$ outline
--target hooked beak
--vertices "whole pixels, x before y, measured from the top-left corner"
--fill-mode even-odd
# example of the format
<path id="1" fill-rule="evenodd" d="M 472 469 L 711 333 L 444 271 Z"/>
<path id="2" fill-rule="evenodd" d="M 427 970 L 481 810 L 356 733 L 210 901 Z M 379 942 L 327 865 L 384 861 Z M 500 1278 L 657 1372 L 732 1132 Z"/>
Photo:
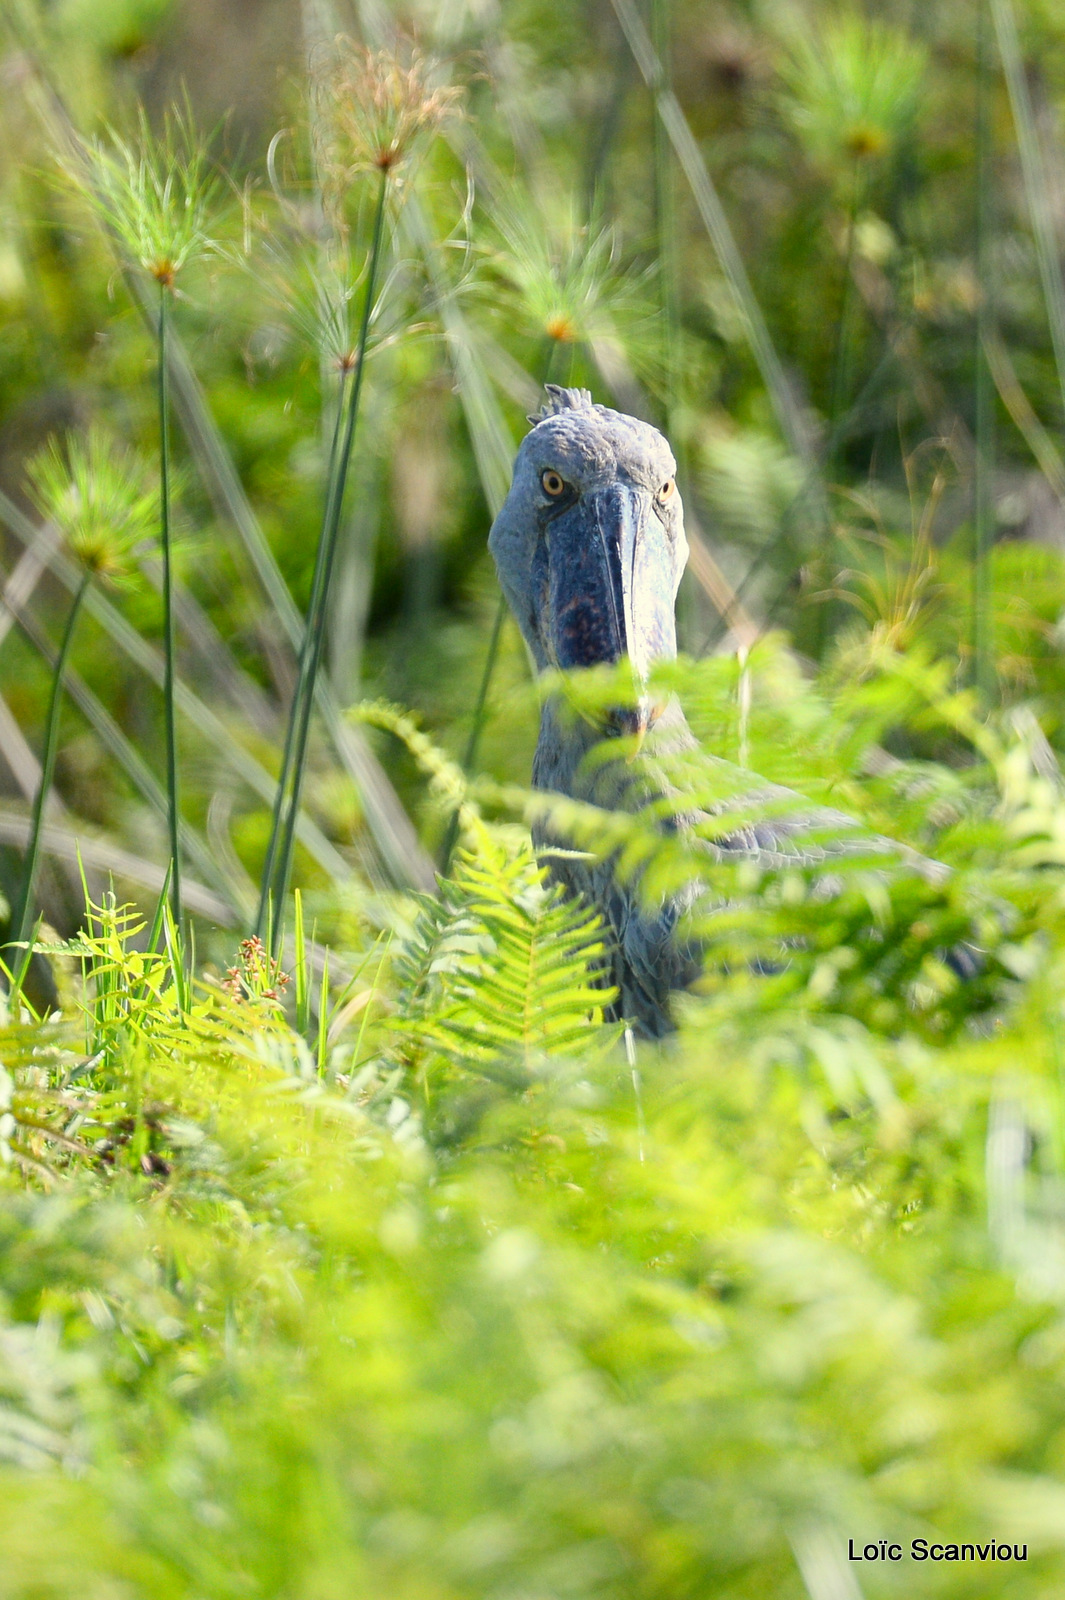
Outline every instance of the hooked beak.
<path id="1" fill-rule="evenodd" d="M 547 531 L 550 607 L 550 649 L 558 666 L 564 669 L 616 663 L 627 657 L 640 684 L 646 685 L 652 661 L 676 655 L 674 556 L 666 530 L 648 491 L 614 483 L 579 500 L 549 523 Z M 616 711 L 611 719 L 617 732 L 642 737 L 664 708 L 641 693 L 635 706 Z"/>

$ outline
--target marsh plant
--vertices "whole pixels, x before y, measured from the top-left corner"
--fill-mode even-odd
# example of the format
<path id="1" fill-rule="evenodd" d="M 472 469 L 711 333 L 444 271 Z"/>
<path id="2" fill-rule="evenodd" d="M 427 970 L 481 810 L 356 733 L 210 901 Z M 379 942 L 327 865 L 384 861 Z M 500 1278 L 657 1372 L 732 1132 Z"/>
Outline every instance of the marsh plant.
<path id="1" fill-rule="evenodd" d="M 787 35 L 780 68 L 782 108 L 808 155 L 831 181 L 847 183 L 847 166 L 881 168 L 897 156 L 919 113 L 927 65 L 926 51 L 912 36 L 886 21 L 846 11 L 812 22 L 795 18 Z"/>
<path id="2" fill-rule="evenodd" d="M 554 194 L 549 205 L 516 185 L 499 182 L 493 189 L 492 219 L 499 236 L 498 248 L 486 247 L 486 271 L 504 292 L 490 296 L 497 315 L 512 318 L 539 344 L 538 357 L 544 381 L 573 382 L 590 378 L 596 371 L 597 356 L 619 351 L 625 364 L 636 358 L 643 373 L 655 372 L 655 315 L 648 274 L 636 272 L 622 261 L 620 241 L 613 229 L 579 217 L 574 200 L 567 202 Z M 583 355 L 583 367 L 575 369 L 576 356 Z"/>
<path id="3" fill-rule="evenodd" d="M 57 529 L 79 575 L 67 614 L 55 663 L 45 722 L 40 781 L 34 801 L 19 893 L 12 910 L 10 940 L 14 946 L 27 946 L 14 958 L 18 969 L 14 988 L 19 988 L 32 949 L 26 942 L 35 920 L 34 895 L 44 814 L 54 777 L 65 674 L 79 618 L 90 583 L 116 584 L 129 579 L 135 570 L 134 557 L 158 514 L 159 494 L 149 479 L 144 463 L 95 426 L 83 438 L 75 435 L 53 440 L 26 465 L 31 494 L 45 522 Z"/>
<path id="4" fill-rule="evenodd" d="M 340 352 L 334 428 L 327 469 L 324 506 L 295 689 L 289 712 L 281 768 L 261 882 L 256 932 L 273 952 L 277 937 L 275 926 L 284 909 L 290 879 L 315 693 L 321 664 L 330 589 L 362 392 L 370 335 L 386 250 L 390 199 L 397 204 L 405 169 L 419 156 L 421 143 L 432 138 L 456 111 L 457 89 L 430 86 L 431 66 L 419 56 L 358 50 L 343 39 L 337 41 L 320 74 L 317 98 L 317 173 L 329 223 L 341 236 L 347 233 L 354 189 L 367 178 L 372 192 L 372 220 L 362 288 L 362 302 L 355 343 Z"/>
<path id="5" fill-rule="evenodd" d="M 165 663 L 164 708 L 168 810 L 170 904 L 175 927 L 182 928 L 179 763 L 176 710 L 177 677 L 170 457 L 170 385 L 168 344 L 169 308 L 183 274 L 192 263 L 221 249 L 211 230 L 222 184 L 203 140 L 197 133 L 188 102 L 167 114 L 161 135 L 154 134 L 143 107 L 139 110 L 136 134 L 128 138 L 110 129 L 107 138 L 77 143 L 63 164 L 66 175 L 115 239 L 122 259 L 146 275 L 157 288 L 156 328 L 159 484 L 159 535 L 162 564 L 163 635 Z"/>
<path id="6" fill-rule="evenodd" d="M 20 3 L 0 10 L 0 520 L 18 545 L 2 589 L 26 637 L 7 641 L 0 749 L 28 805 L 0 796 L 0 872 L 31 832 L 13 884 L 14 976 L 34 940 L 55 986 L 23 989 L 0 1031 L 0 1582 L 2 1600 L 400 1595 L 415 1600 L 813 1596 L 876 1592 L 875 1572 L 847 1563 L 847 1538 L 1017 1540 L 1026 1560 L 905 1566 L 916 1600 L 1035 1600 L 1063 1590 L 1060 1464 L 1065 1452 L 1065 1021 L 1065 829 L 1060 297 L 1053 182 L 1065 25 L 1054 6 L 960 11 L 667 4 L 418 6 L 422 46 L 403 46 L 392 7 Z M 631 673 L 609 669 L 533 681 L 518 632 L 499 600 L 484 541 L 545 377 L 662 425 L 686 463 L 688 657 L 654 667 L 649 693 L 679 700 L 694 738 L 625 765 L 663 797 L 661 811 L 623 812 L 528 787 L 541 692 L 592 727 L 632 705 Z M 653 904 L 683 891 L 700 970 L 661 1049 L 608 1022 L 606 931 L 590 907 L 559 899 L 529 841 L 535 828 Z M 728 847 L 798 809 L 845 811 L 879 847 L 818 862 Z M 349 600 L 348 536 L 366 588 L 358 629 L 367 702 L 346 712 L 322 642 Z M 44 181 L 39 114 L 96 219 L 106 260 Z M 169 375 L 197 559 L 173 571 Z M 184 74 L 207 127 L 232 90 L 232 133 L 208 147 L 167 99 Z M 168 707 L 167 786 L 144 757 L 156 684 Z M 411 577 L 404 520 L 415 497 L 435 575 Z M 154 594 L 124 587 L 132 564 L 154 580 L 161 537 L 166 593 L 162 650 Z M 301 51 L 265 38 L 279 15 L 304 25 Z M 253 221 L 239 267 L 226 240 Z"/>

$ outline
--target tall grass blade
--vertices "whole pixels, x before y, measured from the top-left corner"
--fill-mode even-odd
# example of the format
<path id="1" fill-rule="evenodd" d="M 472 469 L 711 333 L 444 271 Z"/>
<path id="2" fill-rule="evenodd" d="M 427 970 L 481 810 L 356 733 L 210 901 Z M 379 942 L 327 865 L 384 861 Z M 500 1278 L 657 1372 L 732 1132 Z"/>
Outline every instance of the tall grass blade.
<path id="1" fill-rule="evenodd" d="M 39 914 L 33 925 L 31 933 L 27 928 L 26 934 L 14 943 L 14 948 L 19 949 L 19 956 L 14 966 L 5 969 L 9 975 L 11 998 L 18 1004 L 27 1005 L 22 992 L 33 958 L 44 916 Z"/>
<path id="2" fill-rule="evenodd" d="M 509 490 L 515 446 L 477 352 L 470 329 L 437 260 L 425 216 L 414 197 L 408 203 L 405 215 L 413 239 L 425 264 L 434 305 L 444 327 L 449 356 L 474 453 L 483 492 L 492 518 L 497 514 Z M 499 597 L 464 759 L 464 771 L 470 772 L 475 761 L 506 611 L 505 596 Z M 450 817 L 441 855 L 441 872 L 447 873 L 460 828 L 460 813 L 457 807 Z"/>
<path id="3" fill-rule="evenodd" d="M 972 670 L 974 686 L 985 701 L 992 692 L 994 671 L 990 552 L 994 529 L 992 486 L 994 467 L 994 387 L 987 350 L 993 334 L 993 292 L 990 264 L 992 210 L 990 176 L 991 113 L 986 9 L 981 2 L 978 9 L 976 107 L 976 187 L 975 250 L 978 293 L 974 356 L 975 382 L 975 440 L 972 572 Z"/>
<path id="4" fill-rule="evenodd" d="M 214 746 L 226 762 L 252 791 L 271 804 L 276 786 L 269 772 L 233 737 L 233 732 L 179 677 L 175 685 L 175 703 L 195 728 Z M 161 688 L 164 680 L 164 663 L 158 651 L 141 636 L 95 586 L 88 593 L 84 608 L 103 626 L 120 649 Z M 311 819 L 303 816 L 298 823 L 298 836 L 325 871 L 339 882 L 350 877 L 349 865 Z M 0 490 L 0 519 L 27 545 L 36 534 L 33 523 Z M 76 589 L 78 578 L 73 564 L 57 550 L 50 558 L 50 568 L 71 592 Z"/>
<path id="5" fill-rule="evenodd" d="M 164 875 L 163 883 L 156 901 L 156 905 L 148 935 L 147 947 L 148 951 L 156 951 L 159 947 L 159 942 L 163 932 L 166 907 L 169 901 L 170 883 L 170 872 L 169 865 Z"/>
<path id="6" fill-rule="evenodd" d="M 168 344 L 168 360 L 173 387 L 174 407 L 199 471 L 217 511 L 234 526 L 286 636 L 297 655 L 302 651 L 303 622 L 276 560 L 250 504 L 200 386 L 176 334 L 172 329 Z M 396 884 L 426 890 L 434 881 L 432 865 L 388 777 L 360 732 L 346 724 L 329 685 L 319 678 L 314 689 L 319 712 L 342 764 L 360 793 L 370 833 L 387 873 Z M 146 287 L 132 274 L 142 314 L 149 316 L 150 297 Z"/>
<path id="7" fill-rule="evenodd" d="M 448 355 L 474 453 L 478 475 L 490 515 L 494 517 L 502 505 L 510 488 L 515 444 L 477 352 L 476 339 L 443 272 L 425 213 L 416 195 L 408 196 L 400 224 L 425 266 L 432 305 L 442 323 Z"/>
<path id="8" fill-rule="evenodd" d="M 217 512 L 236 529 L 258 580 L 275 611 L 283 631 L 297 655 L 302 649 L 303 621 L 249 501 L 178 336 L 172 329 L 167 348 L 175 409 L 196 464 Z M 360 732 L 346 724 L 328 683 L 319 678 L 314 691 L 318 709 L 341 762 L 359 791 L 370 833 L 386 871 L 396 884 L 426 890 L 434 884 L 433 870 L 414 829 L 387 776 Z M 148 318 L 151 300 L 147 286 L 131 274 L 136 303 Z"/>
<path id="9" fill-rule="evenodd" d="M 302 642 L 302 622 L 277 562 L 256 517 L 176 331 L 171 329 L 167 344 L 167 361 L 175 410 L 208 493 L 220 515 L 235 527 L 258 579 L 275 610 L 282 628 L 297 653 Z M 412 824 L 389 781 L 360 732 L 346 725 L 327 684 L 319 681 L 316 692 L 319 709 L 341 761 L 361 794 L 369 830 L 388 873 L 397 884 L 426 889 L 434 882 L 432 864 L 422 848 Z M 39 108 L 53 140 L 72 158 L 81 156 L 83 146 L 68 108 L 29 40 L 24 63 L 44 90 L 45 104 Z M 153 339 L 156 332 L 155 302 L 150 284 L 133 267 L 112 230 L 107 234 L 132 299 Z"/>
<path id="10" fill-rule="evenodd" d="M 291 760 L 291 792 L 287 797 L 277 864 L 272 880 L 264 870 L 258 927 L 263 923 L 266 895 L 272 890 L 279 914 L 284 906 L 291 871 L 295 839 L 295 830 L 305 769 L 310 722 L 324 639 L 326 606 L 341 521 L 349 465 L 359 410 L 371 320 L 374 308 L 382 250 L 389 174 L 385 166 L 380 173 L 361 323 L 342 436 L 329 489 L 312 594 L 300 662 L 300 672 L 292 707 L 292 723 L 296 730 Z"/>
<path id="11" fill-rule="evenodd" d="M 173 918 L 172 901 L 164 905 L 163 934 L 174 985 L 179 1014 L 183 1017 L 188 1013 L 190 997 L 188 975 L 190 969 L 189 952 L 185 944 L 182 929 Z"/>
<path id="12" fill-rule="evenodd" d="M 326 947 L 323 954 L 323 962 L 320 983 L 317 1026 L 316 1053 L 317 1068 L 319 1075 L 323 1075 L 328 1065 L 329 1053 L 329 1021 L 331 1009 L 329 996 L 330 974 L 330 949 Z"/>
<path id="13" fill-rule="evenodd" d="M 171 860 L 170 879 L 170 905 L 176 928 L 180 930 L 182 925 L 177 733 L 175 698 L 175 666 L 176 646 L 174 616 L 170 508 L 169 406 L 167 356 L 167 284 L 159 284 L 158 323 L 158 412 L 160 467 L 160 533 L 163 573 L 164 703 L 168 829 Z"/>
<path id="14" fill-rule="evenodd" d="M 610 0 L 642 76 L 654 96 L 657 110 L 692 192 L 699 214 L 709 235 L 732 294 L 745 323 L 750 346 L 769 395 L 781 432 L 791 451 L 816 474 L 814 482 L 819 489 L 820 476 L 810 440 L 754 292 L 723 207 L 691 129 L 676 96 L 666 84 L 663 67 L 633 0 Z"/>
<path id="15" fill-rule="evenodd" d="M 229 645 L 208 613 L 175 571 L 173 575 L 173 604 L 176 625 L 184 637 L 186 647 L 212 681 L 220 697 L 228 701 L 264 738 L 273 739 L 277 735 L 278 716 L 274 705 L 262 687 L 239 663 Z M 149 583 L 161 593 L 163 584 L 162 563 L 154 557 L 146 556 L 139 560 L 139 570 Z"/>
<path id="16" fill-rule="evenodd" d="M 300 670 L 287 721 L 280 772 L 272 811 L 271 826 L 261 877 L 262 888 L 255 928 L 256 936 L 263 937 L 266 912 L 266 897 L 271 894 L 276 902 L 274 884 L 282 842 L 286 803 L 289 797 L 297 742 L 304 702 L 314 691 L 308 676 L 310 642 L 313 636 L 313 620 L 323 606 L 323 595 L 327 553 L 327 539 L 320 537 L 316 553 L 307 625 L 303 633 L 300 654 Z M 344 400 L 347 372 L 342 370 L 337 408 L 330 452 L 327 479 L 327 517 L 335 479 L 336 465 L 344 412 Z M 274 947 L 267 940 L 267 949 Z"/>
<path id="17" fill-rule="evenodd" d="M 298 650 L 302 632 L 302 619 L 239 478 L 223 439 L 208 409 L 206 399 L 177 332 L 171 328 L 167 346 L 167 364 L 174 409 L 206 489 L 217 513 L 235 528 L 249 558 L 256 577 L 271 604 L 290 643 Z M 154 299 L 149 285 L 128 266 L 123 273 L 129 292 L 149 331 L 155 326 Z"/>
<path id="18" fill-rule="evenodd" d="M 52 523 L 44 523 L 35 529 L 31 543 L 24 550 L 4 584 L 0 600 L 0 645 L 2 643 L 18 614 L 29 600 L 50 563 L 50 557 L 60 544 L 59 530 Z"/>
<path id="19" fill-rule="evenodd" d="M 76 869 L 80 854 L 86 868 L 141 886 L 154 897 L 169 887 L 167 870 L 106 838 L 96 837 L 80 831 L 83 825 L 75 818 L 66 823 L 45 823 L 41 829 L 40 852 Z M 238 926 L 241 919 L 233 907 L 205 884 L 187 878 L 185 900 L 187 909 L 222 927 Z M 25 849 L 30 839 L 31 820 L 23 811 L 8 810 L 0 804 L 0 843 Z"/>
<path id="20" fill-rule="evenodd" d="M 294 923 L 293 942 L 294 946 L 295 1010 L 296 1031 L 305 1036 L 310 1023 L 309 968 L 301 891 L 297 888 L 294 892 Z"/>
<path id="21" fill-rule="evenodd" d="M 1006 80 L 1021 162 L 1025 194 L 1035 242 L 1037 259 L 1063 404 L 1065 408 L 1065 289 L 1053 210 L 1054 192 L 1049 180 L 1036 126 L 1030 92 L 1022 60 L 1013 0 L 990 0 L 999 52 Z"/>
<path id="22" fill-rule="evenodd" d="M 40 764 L 6 700 L 0 694 L 0 752 L 24 797 L 31 802 L 36 793 L 40 777 Z"/>
<path id="23" fill-rule="evenodd" d="M 663 361 L 667 426 L 671 421 L 677 404 L 680 369 L 679 350 L 679 288 L 677 266 L 676 199 L 669 139 L 663 118 L 654 115 L 653 182 L 659 292 L 663 324 Z M 651 0 L 652 46 L 662 67 L 662 88 L 672 94 L 672 43 L 668 0 Z"/>
<path id="24" fill-rule="evenodd" d="M 63 678 L 76 626 L 90 581 L 88 572 L 82 575 L 68 614 L 54 671 L 46 719 L 44 750 L 41 763 L 41 776 L 33 808 L 30 831 L 18 899 L 13 911 L 11 925 L 11 939 L 18 944 L 26 937 L 31 918 L 45 804 L 53 781 L 58 742 Z"/>
<path id="25" fill-rule="evenodd" d="M 33 544 L 22 553 L 4 584 L 0 600 L 0 647 L 14 623 L 21 623 L 26 614 L 25 608 L 48 564 L 48 555 L 59 543 L 59 532 L 53 523 L 41 524 Z M 40 783 L 41 765 L 4 697 L 0 694 L 0 751 L 24 797 L 32 804 Z M 63 807 L 54 793 L 48 805 L 56 815 L 62 815 Z M 48 646 L 43 652 L 50 665 L 55 666 L 55 653 Z M 40 648 L 44 642 L 43 630 L 39 630 L 41 638 L 32 640 Z M 63 684 L 69 695 L 69 672 Z"/>
<path id="26" fill-rule="evenodd" d="M 984 345 L 984 354 L 1000 399 L 1055 495 L 1065 503 L 1065 461 L 1061 452 L 1036 414 L 1020 382 L 1008 351 L 997 331 L 991 329 Z"/>
<path id="27" fill-rule="evenodd" d="M 590 222 L 594 214 L 602 210 L 609 194 L 609 185 L 604 180 L 610 171 L 610 158 L 617 143 L 623 120 L 623 113 L 632 75 L 632 56 L 623 37 L 615 49 L 611 87 L 600 112 L 596 134 L 588 154 L 586 175 L 583 184 L 585 217 Z"/>
<path id="28" fill-rule="evenodd" d="M 165 791 L 136 748 L 76 670 L 68 665 L 63 675 L 64 691 L 96 733 L 104 747 L 126 774 L 147 803 L 165 823 L 167 816 L 167 799 Z M 181 819 L 180 836 L 186 857 L 196 862 L 198 870 L 211 882 L 223 875 L 234 906 L 242 903 L 243 884 L 236 880 L 189 822 Z M 43 629 L 28 610 L 20 607 L 16 619 L 21 630 L 52 668 L 56 662 L 56 651 Z M 13 755 L 7 744 L 7 725 L 3 704 L 0 700 L 0 742 L 10 763 Z M 36 758 L 25 746 L 32 765 L 33 782 L 27 791 L 29 799 L 35 793 L 40 770 Z M 16 724 L 14 731 L 26 744 Z"/>
<path id="29" fill-rule="evenodd" d="M 472 774 L 484 721 L 488 695 L 498 653 L 498 649 L 507 608 L 506 597 L 501 594 L 498 602 L 467 744 L 463 758 L 463 770 L 468 777 Z M 447 876 L 460 825 L 459 806 L 451 814 L 441 854 L 441 875 Z"/>

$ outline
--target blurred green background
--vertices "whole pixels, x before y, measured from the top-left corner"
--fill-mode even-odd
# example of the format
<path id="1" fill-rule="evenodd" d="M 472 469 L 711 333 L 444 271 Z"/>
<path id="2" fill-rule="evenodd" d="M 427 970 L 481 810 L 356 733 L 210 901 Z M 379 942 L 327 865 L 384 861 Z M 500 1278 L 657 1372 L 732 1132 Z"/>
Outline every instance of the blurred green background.
<path id="1" fill-rule="evenodd" d="M 339 236 L 316 165 L 325 55 L 338 32 L 375 45 L 401 34 L 433 58 L 434 82 L 462 85 L 464 112 L 409 167 L 397 192 L 329 618 L 326 665 L 337 705 L 380 694 L 413 707 L 447 749 L 465 751 L 497 600 L 485 539 L 515 445 L 545 379 L 587 385 L 598 399 L 658 422 L 674 445 L 695 552 L 680 600 L 681 647 L 692 655 L 748 647 L 761 632 L 784 627 L 809 662 L 831 661 L 861 627 L 929 638 L 991 702 L 1036 698 L 1052 741 L 1060 724 L 1059 618 L 1065 601 L 1061 382 L 1051 333 L 1065 303 L 1052 235 L 1062 195 L 1060 116 L 1065 28 L 1055 6 L 1025 5 L 1015 41 L 1023 104 L 1010 95 L 991 15 L 957 3 L 877 6 L 875 13 L 818 4 L 441 5 L 363 9 L 311 4 L 11 4 L 5 7 L 0 185 L 0 490 L 32 520 L 25 464 L 50 436 L 97 422 L 154 458 L 153 341 L 105 236 L 87 208 L 54 181 L 64 139 L 132 129 L 140 102 L 156 126 L 185 93 L 221 175 L 210 227 L 227 252 L 194 261 L 182 276 L 173 320 L 216 432 L 205 445 L 178 403 L 180 675 L 219 720 L 210 738 L 192 706 L 180 713 L 184 811 L 202 846 L 188 870 L 220 891 L 239 922 L 264 850 L 268 810 L 243 757 L 275 772 L 295 657 L 258 557 L 264 548 L 301 611 L 309 593 L 337 371 L 322 312 L 322 283 L 338 273 L 356 288 L 367 223 L 369 176 L 353 178 Z M 320 848 L 297 855 L 297 876 L 328 917 L 359 885 L 427 884 L 443 830 L 407 757 L 385 738 L 366 759 L 387 769 L 370 812 L 359 764 L 319 727 L 305 800 Z M 80 710 L 67 706 L 57 775 L 61 803 L 103 841 L 159 866 L 163 824 Z M 103 707 L 159 773 L 161 699 L 99 612 L 75 640 L 74 666 Z M 27 811 L 50 671 L 17 627 L 3 641 L 2 807 L 13 818 Z M 524 653 L 508 618 L 474 764 L 502 778 L 526 779 L 536 722 Z M 662 64 L 660 91 L 692 133 L 671 138 L 622 26 L 625 17 Z M 159 603 L 149 574 L 139 586 L 107 598 L 144 639 L 159 642 Z M 46 637 L 58 638 L 64 595 L 45 569 L 21 602 Z M 80 886 L 54 864 L 42 887 L 51 921 L 69 931 L 80 912 Z M 8 576 L 25 548 L 7 516 L 0 549 Z"/>

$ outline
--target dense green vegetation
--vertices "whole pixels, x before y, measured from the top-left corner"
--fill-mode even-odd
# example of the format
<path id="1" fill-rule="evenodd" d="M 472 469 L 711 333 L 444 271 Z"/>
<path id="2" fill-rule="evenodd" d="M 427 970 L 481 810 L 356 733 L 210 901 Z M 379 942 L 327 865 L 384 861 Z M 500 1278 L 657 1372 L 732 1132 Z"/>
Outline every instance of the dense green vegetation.
<path id="1" fill-rule="evenodd" d="M 0 1598 L 409 1596 L 411 1600 L 1056 1594 L 1065 1576 L 1065 787 L 1063 752 L 1065 303 L 1058 240 L 1065 20 L 1037 2 L 854 9 L 807 3 L 389 6 L 6 0 L 0 54 L 0 853 L 9 987 L 0 1044 Z M 683 655 L 655 684 L 680 698 L 700 743 L 668 776 L 706 817 L 693 837 L 528 790 L 538 697 L 484 548 L 517 441 L 545 379 L 576 383 L 663 426 L 676 448 L 694 558 L 679 605 Z M 695 880 L 706 969 L 665 1045 L 637 1047 L 603 1017 L 595 914 L 554 898 L 529 847 L 528 823 L 543 814 L 653 894 Z M 703 842 L 757 811 L 746 769 L 845 811 L 943 870 L 855 854 L 823 873 L 720 864 Z M 911 1540 L 1024 1546 L 1026 1560 L 915 1561 Z M 582 714 L 625 697 L 624 675 L 594 672 L 560 687 Z M 848 1559 L 882 1538 L 904 1547 L 900 1563 Z"/>

